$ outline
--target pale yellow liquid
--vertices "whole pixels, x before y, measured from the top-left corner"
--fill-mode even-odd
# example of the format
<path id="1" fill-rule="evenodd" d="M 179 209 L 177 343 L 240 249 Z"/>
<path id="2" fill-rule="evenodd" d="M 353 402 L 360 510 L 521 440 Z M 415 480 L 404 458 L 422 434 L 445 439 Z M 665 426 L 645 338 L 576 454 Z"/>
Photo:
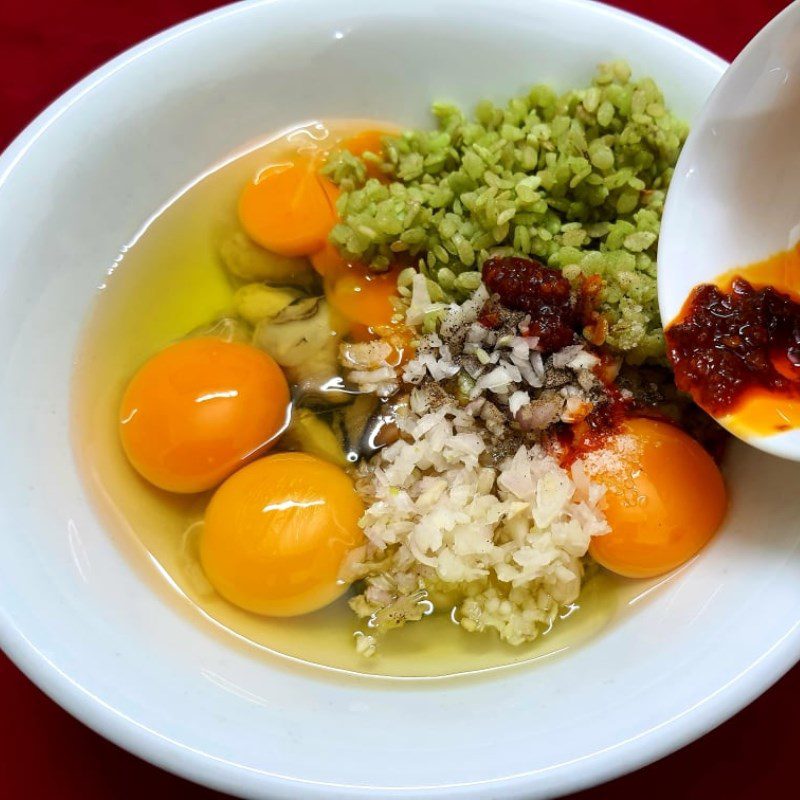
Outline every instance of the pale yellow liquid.
<path id="1" fill-rule="evenodd" d="M 124 386 L 139 366 L 156 351 L 195 328 L 229 313 L 234 286 L 216 256 L 218 240 L 236 225 L 235 206 L 240 189 L 262 166 L 279 159 L 300 142 L 312 143 L 324 135 L 324 127 L 309 127 L 294 133 L 289 144 L 282 138 L 241 156 L 208 173 L 158 213 L 122 255 L 101 288 L 83 342 L 76 369 L 74 442 L 88 491 L 109 531 L 162 592 L 214 635 L 223 635 L 230 644 L 262 651 L 264 659 L 282 656 L 347 672 L 389 676 L 428 677 L 480 672 L 550 657 L 577 646 L 609 626 L 650 584 L 622 579 L 603 572 L 588 580 L 578 601 L 547 633 L 530 645 L 515 647 L 504 644 L 492 633 L 468 634 L 443 613 L 392 632 L 381 641 L 378 655 L 368 660 L 355 652 L 353 636 L 365 626 L 348 609 L 345 598 L 314 614 L 288 619 L 263 618 L 238 609 L 217 595 L 206 581 L 196 558 L 196 543 L 208 494 L 191 496 L 169 495 L 141 480 L 125 459 L 118 438 L 117 413 Z M 332 139 L 380 126 L 372 122 L 329 123 Z M 157 575 L 148 568 L 147 553 L 161 568 Z"/>

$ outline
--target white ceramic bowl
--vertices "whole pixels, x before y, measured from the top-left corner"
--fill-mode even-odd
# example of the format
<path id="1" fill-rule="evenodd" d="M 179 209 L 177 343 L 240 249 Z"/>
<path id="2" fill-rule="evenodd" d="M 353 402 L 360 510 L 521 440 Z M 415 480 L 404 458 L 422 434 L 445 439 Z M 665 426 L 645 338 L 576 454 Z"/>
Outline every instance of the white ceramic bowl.
<path id="1" fill-rule="evenodd" d="M 658 251 L 660 307 L 665 324 L 676 318 L 694 286 L 711 281 L 729 270 L 765 259 L 771 255 L 800 243 L 800 136 L 796 133 L 800 127 L 800 2 L 795 2 L 767 25 L 740 54 L 714 90 L 683 149 L 672 182 L 664 214 Z M 748 437 L 748 441 L 770 453 L 800 461 L 800 430 L 794 429 L 781 434 Z"/>
<path id="2" fill-rule="evenodd" d="M 794 663 L 800 653 L 800 468 L 744 447 L 732 453 L 728 473 L 733 499 L 729 523 L 704 553 L 654 596 L 621 614 L 603 633 L 566 656 L 480 678 L 433 681 L 350 679 L 256 652 L 209 629 L 189 605 L 166 601 L 173 591 L 132 540 L 119 541 L 104 531 L 84 497 L 69 444 L 69 382 L 76 341 L 96 287 L 124 244 L 155 209 L 195 176 L 237 147 L 296 121 L 325 116 L 373 117 L 425 124 L 428 101 L 443 96 L 468 104 L 483 96 L 503 98 L 535 81 L 552 81 L 563 87 L 586 82 L 596 62 L 622 56 L 660 81 L 677 113 L 694 116 L 724 69 L 722 61 L 670 32 L 598 4 L 576 0 L 405 0 L 401 2 L 275 0 L 227 7 L 168 31 L 114 60 L 59 100 L 21 135 L 0 160 L 0 638 L 7 653 L 40 687 L 84 722 L 132 752 L 189 778 L 244 796 L 263 798 L 547 798 L 605 780 L 664 755 L 710 729 L 753 699 Z"/>

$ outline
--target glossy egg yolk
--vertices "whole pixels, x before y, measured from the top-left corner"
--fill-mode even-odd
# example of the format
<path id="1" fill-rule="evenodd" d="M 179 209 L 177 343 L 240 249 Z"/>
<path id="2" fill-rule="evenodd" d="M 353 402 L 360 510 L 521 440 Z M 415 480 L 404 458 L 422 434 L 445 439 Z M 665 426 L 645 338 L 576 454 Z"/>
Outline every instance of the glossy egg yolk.
<path id="1" fill-rule="evenodd" d="M 324 246 L 319 250 L 310 256 L 310 260 L 313 267 L 318 274 L 324 277 L 329 276 L 333 277 L 337 273 L 346 267 L 347 262 L 342 257 L 333 243 L 326 239 Z"/>
<path id="2" fill-rule="evenodd" d="M 264 248 L 285 256 L 307 256 L 321 249 L 325 244 L 329 233 L 336 220 L 335 202 L 339 192 L 334 184 L 319 174 L 320 160 L 313 155 L 298 154 L 291 161 L 271 165 L 262 170 L 254 181 L 247 184 L 240 196 L 238 208 L 240 222 L 248 235 Z"/>
<path id="3" fill-rule="evenodd" d="M 337 579 L 344 556 L 364 541 L 358 522 L 364 508 L 352 482 L 343 470 L 321 459 L 302 453 L 280 453 L 255 461 L 232 475 L 215 493 L 207 509 L 200 544 L 201 563 L 210 582 L 221 595 L 239 607 L 255 613 L 273 616 L 290 616 L 304 614 L 321 608 L 340 596 L 347 587 Z"/>
<path id="4" fill-rule="evenodd" d="M 148 360 L 133 377 L 124 394 L 119 414 L 119 428 L 123 447 L 131 463 L 144 478 L 162 489 L 183 494 L 212 489 L 249 459 L 265 452 L 273 445 L 285 425 L 290 401 L 288 385 L 280 368 L 268 354 L 249 345 L 208 338 L 192 338 L 169 346 Z"/>
<path id="5" fill-rule="evenodd" d="M 388 134 L 379 130 L 366 130 L 347 139 L 341 142 L 338 147 L 360 157 L 366 152 L 370 152 L 379 155 L 382 150 L 382 140 Z M 383 176 L 376 164 L 367 160 L 366 165 L 368 177 L 381 178 Z"/>
<path id="6" fill-rule="evenodd" d="M 333 306 L 350 322 L 360 326 L 371 327 L 390 325 L 394 310 L 391 300 L 397 295 L 397 278 L 401 268 L 395 267 L 384 273 L 375 273 L 366 266 L 356 262 L 349 262 L 340 255 L 333 244 L 328 242 L 322 250 L 312 256 L 311 260 L 314 267 L 324 278 L 326 296 Z"/>
<path id="7" fill-rule="evenodd" d="M 350 264 L 331 279 L 327 288 L 327 297 L 335 308 L 345 317 L 352 322 L 369 327 L 389 325 L 395 312 L 391 300 L 397 293 L 397 277 L 400 269 L 396 268 L 384 273 L 373 273 L 359 264 Z"/>
<path id="8" fill-rule="evenodd" d="M 632 578 L 653 577 L 670 571 L 693 557 L 709 540 L 721 524 L 726 508 L 726 492 L 722 477 L 714 461 L 697 442 L 670 423 L 635 417 L 625 422 L 619 435 L 612 438 L 607 451 L 595 453 L 587 461 L 589 475 L 606 487 L 606 517 L 612 532 L 592 539 L 589 552 L 600 564 L 615 573 Z"/>

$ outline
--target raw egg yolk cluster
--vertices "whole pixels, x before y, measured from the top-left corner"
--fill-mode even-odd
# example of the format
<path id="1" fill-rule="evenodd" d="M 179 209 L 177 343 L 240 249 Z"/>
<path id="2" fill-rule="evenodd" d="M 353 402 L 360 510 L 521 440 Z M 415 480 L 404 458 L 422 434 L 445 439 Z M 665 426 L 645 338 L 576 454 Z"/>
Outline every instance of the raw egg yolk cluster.
<path id="1" fill-rule="evenodd" d="M 364 540 L 358 521 L 364 509 L 349 477 L 340 468 L 307 454 L 285 453 L 264 457 L 279 438 L 290 417 L 290 392 L 282 370 L 268 354 L 251 346 L 198 337 L 170 346 L 149 360 L 132 378 L 121 403 L 119 428 L 123 447 L 132 465 L 144 478 L 164 490 L 183 494 L 218 488 L 207 509 L 200 547 L 201 561 L 207 576 L 221 595 L 249 612 L 279 616 L 303 614 L 328 604 L 346 589 L 337 577 L 345 554 Z M 391 325 L 398 270 L 377 275 L 365 266 L 342 258 L 327 238 L 337 221 L 338 188 L 319 172 L 325 153 L 302 151 L 283 162 L 268 165 L 242 190 L 238 205 L 239 220 L 250 238 L 268 250 L 287 257 L 308 257 L 322 277 L 330 304 L 349 322 L 353 338 L 361 340 L 391 335 L 400 360 L 408 345 Z M 338 145 L 356 155 L 380 151 L 382 131 L 366 131 Z M 368 164 L 369 176 L 381 178 L 376 165 Z"/>
<path id="2" fill-rule="evenodd" d="M 347 588 L 336 579 L 345 553 L 362 542 L 363 534 L 357 523 L 364 509 L 349 477 L 339 468 L 311 455 L 290 452 L 263 457 L 278 440 L 289 419 L 290 399 L 288 385 L 280 368 L 268 354 L 252 346 L 209 338 L 193 338 L 171 345 L 147 361 L 131 380 L 120 405 L 119 428 L 123 447 L 133 467 L 152 484 L 171 492 L 192 493 L 219 487 L 207 508 L 200 547 L 202 565 L 212 585 L 230 602 L 255 613 L 283 616 L 307 613 L 328 604 Z"/>
<path id="3" fill-rule="evenodd" d="M 315 153 L 298 153 L 288 161 L 271 165 L 262 170 L 253 182 L 247 184 L 239 199 L 239 217 L 243 227 L 252 239 L 267 249 L 288 256 L 308 256 L 317 272 L 324 277 L 325 291 L 330 302 L 351 325 L 359 338 L 366 338 L 366 334 L 377 327 L 389 325 L 393 314 L 391 299 L 396 293 L 398 268 L 378 275 L 362 264 L 345 260 L 328 240 L 328 235 L 337 221 L 336 203 L 339 193 L 337 187 L 320 173 L 323 155 Z M 359 156 L 366 152 L 380 152 L 382 132 L 369 130 L 339 143 L 339 147 Z M 370 177 L 379 177 L 376 165 L 369 163 L 368 170 Z"/>
<path id="4" fill-rule="evenodd" d="M 621 431 L 610 443 L 607 460 L 602 457 L 588 460 L 590 477 L 606 486 L 606 517 L 611 529 L 610 533 L 593 538 L 589 552 L 597 562 L 613 572 L 630 578 L 647 578 L 663 574 L 686 562 L 704 547 L 721 524 L 727 505 L 726 490 L 719 470 L 710 455 L 693 439 L 671 424 L 646 418 L 633 418 L 624 423 Z"/>

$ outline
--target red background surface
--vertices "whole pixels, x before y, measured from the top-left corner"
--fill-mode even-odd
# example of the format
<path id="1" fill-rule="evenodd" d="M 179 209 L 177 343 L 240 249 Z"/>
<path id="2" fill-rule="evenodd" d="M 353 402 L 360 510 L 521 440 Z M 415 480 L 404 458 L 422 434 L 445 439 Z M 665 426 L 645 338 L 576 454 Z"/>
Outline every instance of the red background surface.
<path id="1" fill-rule="evenodd" d="M 203 0 L 10 0 L 0 13 L 0 147 L 4 147 L 39 111 L 84 75 L 124 49 L 170 25 L 221 4 Z M 156 792 L 169 792 L 182 800 L 206 800 L 224 795 L 199 788 L 139 761 L 82 726 L 38 691 L 4 656 L 0 655 L 0 797 L 14 799 L 56 798 L 60 800 L 147 797 Z M 797 755 L 800 744 L 800 667 L 795 668 L 767 693 L 732 720 L 682 751 L 624 778 L 575 796 L 573 800 L 624 800 L 628 798 L 704 800 L 723 796 L 730 800 L 797 795 Z M 616 0 L 612 4 L 635 12 L 690 37 L 730 61 L 745 44 L 774 15 L 789 3 L 784 0 Z"/>

